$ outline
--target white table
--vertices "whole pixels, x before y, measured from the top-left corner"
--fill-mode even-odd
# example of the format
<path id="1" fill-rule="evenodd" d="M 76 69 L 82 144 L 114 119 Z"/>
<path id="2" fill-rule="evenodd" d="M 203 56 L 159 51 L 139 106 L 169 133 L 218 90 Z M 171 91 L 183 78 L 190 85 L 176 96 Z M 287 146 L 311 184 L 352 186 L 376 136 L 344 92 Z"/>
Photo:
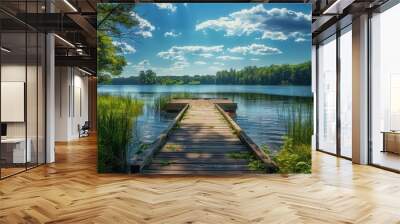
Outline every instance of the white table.
<path id="1" fill-rule="evenodd" d="M 13 163 L 22 163 L 31 162 L 31 139 L 28 138 L 26 142 L 25 142 L 25 138 L 4 138 L 6 139 L 1 139 L 1 144 L 4 145 L 13 145 Z M 26 152 L 25 150 L 25 145 L 27 141 L 27 143 Z"/>

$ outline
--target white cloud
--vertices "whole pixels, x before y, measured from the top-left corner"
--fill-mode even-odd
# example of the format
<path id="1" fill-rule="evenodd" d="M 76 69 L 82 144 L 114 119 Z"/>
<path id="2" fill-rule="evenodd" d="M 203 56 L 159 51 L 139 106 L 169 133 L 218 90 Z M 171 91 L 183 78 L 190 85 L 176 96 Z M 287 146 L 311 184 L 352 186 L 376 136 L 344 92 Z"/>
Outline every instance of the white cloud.
<path id="1" fill-rule="evenodd" d="M 145 59 L 134 65 L 132 65 L 132 69 L 133 67 L 136 71 L 140 71 L 148 69 L 150 66 L 151 65 L 149 61 Z"/>
<path id="2" fill-rule="evenodd" d="M 185 46 L 174 46 L 169 49 L 170 50 L 160 52 L 156 55 L 164 59 L 171 60 L 175 62 L 172 64 L 172 68 L 179 70 L 189 66 L 191 64 L 187 61 L 186 56 L 188 54 L 198 55 L 201 54 L 208 54 L 215 53 L 223 51 L 224 46 L 222 45 L 208 46 L 193 45 L 189 45 Z"/>
<path id="3" fill-rule="evenodd" d="M 203 65 L 208 64 L 206 62 L 202 61 L 197 61 L 193 63 L 199 65 Z"/>
<path id="4" fill-rule="evenodd" d="M 213 54 L 209 53 L 200 53 L 202 54 L 197 54 L 200 56 L 204 58 L 208 58 L 213 57 Z"/>
<path id="5" fill-rule="evenodd" d="M 152 31 L 156 30 L 155 29 L 155 27 L 147 20 L 139 16 L 137 13 L 133 12 L 132 11 L 131 16 L 135 17 L 135 18 L 138 22 L 137 31 L 134 33 L 141 36 L 145 38 L 153 37 L 152 36 Z"/>
<path id="6" fill-rule="evenodd" d="M 308 41 L 304 38 L 299 38 L 295 39 L 295 42 L 301 42 Z"/>
<path id="7" fill-rule="evenodd" d="M 177 33 L 173 31 L 168 31 L 170 32 L 165 32 L 164 35 L 164 37 L 177 37 L 181 35 L 180 31 L 179 33 Z"/>
<path id="8" fill-rule="evenodd" d="M 138 63 L 138 65 L 143 66 L 149 66 L 150 64 L 151 63 L 147 60 L 142 60 L 142 61 Z"/>
<path id="9" fill-rule="evenodd" d="M 244 59 L 242 57 L 230 56 L 225 55 L 223 56 L 219 56 L 215 58 L 226 61 L 231 60 L 240 60 Z"/>
<path id="10" fill-rule="evenodd" d="M 311 39 L 311 34 L 304 34 L 300 32 L 293 32 L 289 34 L 289 36 L 295 39 L 295 42 L 299 42 L 310 41 Z"/>
<path id="11" fill-rule="evenodd" d="M 187 45 L 189 46 L 174 47 L 172 47 L 179 51 L 181 51 L 179 50 L 186 52 L 200 54 L 209 53 L 213 53 L 222 52 L 224 47 L 223 45 L 206 46 L 194 45 Z"/>
<path id="12" fill-rule="evenodd" d="M 178 70 L 182 70 L 184 68 L 188 67 L 190 64 L 185 60 L 181 60 L 183 61 L 177 61 L 173 63 L 172 68 Z"/>
<path id="13" fill-rule="evenodd" d="M 252 58 L 249 60 L 254 61 L 259 61 L 261 59 L 257 58 Z"/>
<path id="14" fill-rule="evenodd" d="M 224 66 L 224 63 L 220 62 L 215 62 L 212 64 L 217 65 Z"/>
<path id="15" fill-rule="evenodd" d="M 207 46 L 192 45 L 188 45 L 186 46 L 175 46 L 171 47 L 168 51 L 159 52 L 157 55 L 162 58 L 166 59 L 170 59 L 181 60 L 184 58 L 185 54 L 192 54 L 201 55 L 215 53 L 223 51 L 223 45 Z"/>
<path id="16" fill-rule="evenodd" d="M 243 55 L 251 54 L 252 55 L 264 55 L 279 54 L 283 53 L 277 48 L 271 47 L 269 47 L 263 44 L 250 44 L 252 45 L 244 46 L 239 46 L 232 48 L 228 49 L 230 52 L 235 53 L 239 53 Z"/>
<path id="17" fill-rule="evenodd" d="M 145 38 L 147 38 L 152 37 L 152 33 L 149 31 L 137 31 L 135 34 L 139 35 Z"/>
<path id="18" fill-rule="evenodd" d="M 239 31 L 239 29 L 237 29 L 241 26 L 241 22 L 237 20 L 233 20 L 227 17 L 222 17 L 216 20 L 208 20 L 199 24 L 197 24 L 195 28 L 197 32 L 201 30 L 205 31 L 207 29 L 212 29 L 218 31 L 225 31 L 227 36 L 234 36 L 235 34 L 239 34 L 239 32 L 243 32 L 245 31 Z"/>
<path id="19" fill-rule="evenodd" d="M 131 45 L 123 41 L 112 41 L 113 45 L 121 49 L 122 53 L 125 54 L 132 54 L 136 52 L 136 49 Z"/>
<path id="20" fill-rule="evenodd" d="M 204 31 L 208 29 L 225 32 L 225 36 L 236 36 L 249 35 L 254 33 L 259 34 L 262 39 L 283 40 L 287 40 L 291 32 L 298 32 L 305 35 L 310 33 L 311 15 L 306 14 L 284 8 L 273 8 L 269 10 L 265 9 L 263 5 L 260 4 L 251 8 L 238 11 L 232 13 L 227 16 L 221 17 L 217 19 L 204 21 L 196 25 L 196 31 Z"/>
<path id="21" fill-rule="evenodd" d="M 154 3 L 159 9 L 163 10 L 167 10 L 173 13 L 176 12 L 177 7 L 171 3 Z"/>
<path id="22" fill-rule="evenodd" d="M 183 56 L 181 52 L 176 52 L 172 51 L 168 50 L 170 51 L 160 52 L 156 55 L 164 59 L 175 60 L 182 60 L 183 58 Z"/>
<path id="23" fill-rule="evenodd" d="M 287 40 L 288 38 L 289 37 L 282 32 L 278 32 L 264 31 L 262 35 L 261 39 L 265 39 L 278 40 Z"/>

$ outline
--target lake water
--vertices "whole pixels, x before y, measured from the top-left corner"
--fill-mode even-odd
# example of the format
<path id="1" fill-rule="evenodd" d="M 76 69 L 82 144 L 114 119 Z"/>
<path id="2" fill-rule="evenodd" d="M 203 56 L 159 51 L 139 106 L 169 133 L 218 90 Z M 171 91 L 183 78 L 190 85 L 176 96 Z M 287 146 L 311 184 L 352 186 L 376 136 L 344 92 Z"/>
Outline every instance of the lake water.
<path id="1" fill-rule="evenodd" d="M 252 93 L 265 94 L 287 96 L 297 96 L 310 97 L 312 96 L 311 87 L 309 86 L 279 86 L 245 85 L 102 85 L 97 89 L 101 92 L 116 93 L 158 93 L 162 94 L 167 93 L 231 93 Z"/>
<path id="2" fill-rule="evenodd" d="M 161 96 L 182 93 L 190 93 L 191 97 L 229 98 L 239 105 L 234 119 L 248 135 L 252 138 L 254 142 L 260 146 L 267 145 L 274 151 L 278 150 L 282 143 L 282 137 L 287 133 L 287 117 L 282 108 L 295 104 L 308 104 L 312 103 L 312 95 L 310 86 L 267 86 L 233 85 L 175 85 L 171 86 L 159 85 L 98 85 L 98 94 L 127 95 L 140 99 L 145 102 L 142 115 L 137 118 L 134 133 L 136 140 L 130 148 L 130 153 L 134 153 L 140 144 L 153 142 L 174 118 L 177 114 L 169 114 L 161 112 L 156 108 L 157 101 Z"/>

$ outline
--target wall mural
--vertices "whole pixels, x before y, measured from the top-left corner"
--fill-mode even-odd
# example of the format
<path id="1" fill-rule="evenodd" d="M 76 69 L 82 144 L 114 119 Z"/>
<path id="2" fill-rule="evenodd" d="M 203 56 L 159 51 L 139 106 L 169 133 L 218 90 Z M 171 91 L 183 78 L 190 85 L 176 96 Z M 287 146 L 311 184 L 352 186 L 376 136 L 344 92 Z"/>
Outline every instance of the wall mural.
<path id="1" fill-rule="evenodd" d="M 99 173 L 118 172 L 153 174 L 232 174 L 263 173 L 311 173 L 311 138 L 313 131 L 313 101 L 311 89 L 311 4 L 201 3 L 157 3 L 123 4 L 98 4 L 98 169 Z"/>

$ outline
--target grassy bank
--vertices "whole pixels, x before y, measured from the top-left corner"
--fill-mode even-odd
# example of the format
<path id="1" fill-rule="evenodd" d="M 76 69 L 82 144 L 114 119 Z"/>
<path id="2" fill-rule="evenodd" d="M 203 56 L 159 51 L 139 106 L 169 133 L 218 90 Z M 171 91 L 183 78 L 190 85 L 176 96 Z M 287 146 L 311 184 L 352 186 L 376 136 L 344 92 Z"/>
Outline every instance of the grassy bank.
<path id="1" fill-rule="evenodd" d="M 113 172 L 126 172 L 127 168 L 127 149 L 129 144 L 132 140 L 132 134 L 135 117 L 136 119 L 142 112 L 143 102 L 129 97 L 121 96 L 100 95 L 98 98 L 98 109 L 97 111 L 98 115 L 97 119 L 98 127 L 98 172 L 102 173 Z"/>
<path id="2" fill-rule="evenodd" d="M 281 113 L 285 116 L 284 118 L 286 122 L 287 132 L 286 136 L 284 136 L 284 143 L 281 147 L 280 151 L 276 153 L 271 152 L 265 144 L 262 148 L 275 161 L 279 168 L 279 173 L 311 173 L 311 138 L 313 130 L 313 109 L 312 100 L 287 105 L 283 105 Z"/>

